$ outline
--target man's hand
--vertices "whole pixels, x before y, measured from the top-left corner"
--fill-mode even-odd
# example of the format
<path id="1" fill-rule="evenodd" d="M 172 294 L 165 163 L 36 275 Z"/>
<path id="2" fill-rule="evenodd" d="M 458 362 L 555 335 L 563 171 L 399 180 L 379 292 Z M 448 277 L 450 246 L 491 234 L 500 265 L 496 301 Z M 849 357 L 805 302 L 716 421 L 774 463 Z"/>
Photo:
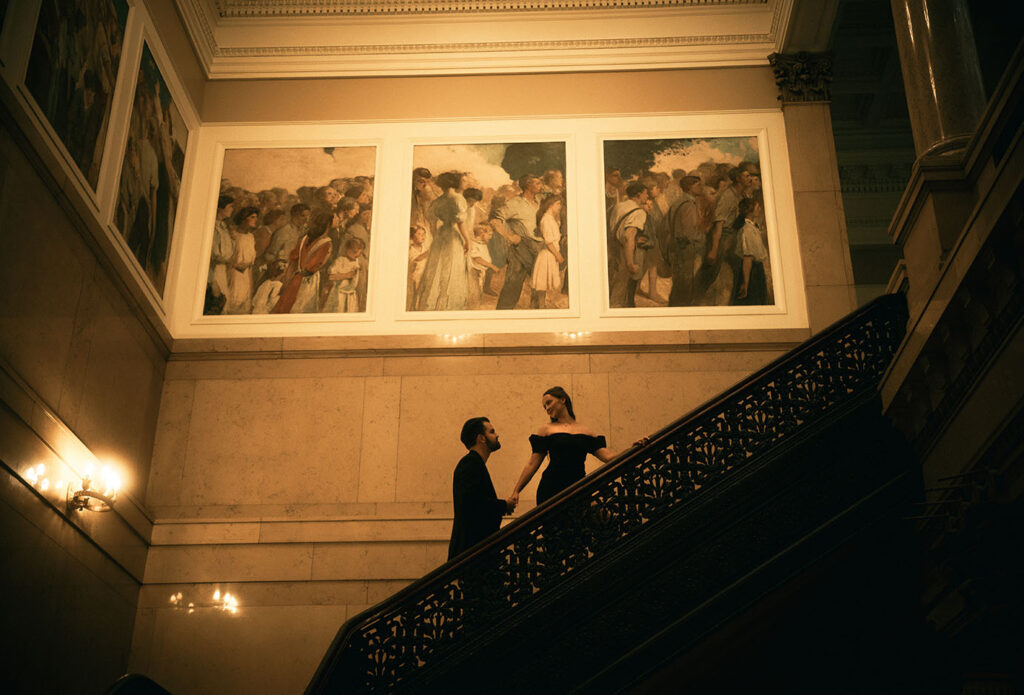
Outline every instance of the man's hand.
<path id="1" fill-rule="evenodd" d="M 514 511 L 518 503 L 518 494 L 514 494 L 505 501 L 506 503 L 507 514 L 512 514 Z"/>

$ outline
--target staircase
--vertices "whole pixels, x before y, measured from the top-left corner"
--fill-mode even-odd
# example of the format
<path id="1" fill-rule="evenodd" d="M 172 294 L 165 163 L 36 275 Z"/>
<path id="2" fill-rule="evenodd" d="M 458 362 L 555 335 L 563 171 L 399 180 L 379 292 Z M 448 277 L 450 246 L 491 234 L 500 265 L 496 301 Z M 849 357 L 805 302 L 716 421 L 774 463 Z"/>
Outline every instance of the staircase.
<path id="1" fill-rule="evenodd" d="M 860 309 L 697 410 L 652 436 L 647 447 L 630 450 L 540 507 L 531 510 L 486 541 L 342 626 L 308 687 L 306 693 L 505 692 L 624 692 L 663 671 L 719 628 L 826 557 L 907 499 L 912 457 L 907 446 L 880 413 L 877 388 L 903 336 L 907 310 L 902 295 L 888 295 Z"/>

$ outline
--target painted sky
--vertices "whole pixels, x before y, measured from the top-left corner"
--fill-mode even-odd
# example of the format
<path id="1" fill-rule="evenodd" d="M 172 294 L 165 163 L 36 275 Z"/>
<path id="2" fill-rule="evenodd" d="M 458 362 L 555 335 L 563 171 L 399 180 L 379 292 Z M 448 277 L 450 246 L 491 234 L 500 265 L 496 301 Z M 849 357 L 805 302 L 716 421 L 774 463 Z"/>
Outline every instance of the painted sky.
<path id="1" fill-rule="evenodd" d="M 511 182 L 510 176 L 501 166 L 507 144 L 473 144 L 471 145 L 444 145 L 416 146 L 414 156 L 414 167 L 427 167 L 434 176 L 447 171 L 469 172 L 481 187 L 495 189 Z"/>
<path id="2" fill-rule="evenodd" d="M 228 179 L 232 185 L 253 192 L 280 187 L 292 192 L 303 186 L 325 186 L 334 178 L 352 177 L 359 175 L 373 177 L 376 153 L 373 146 L 335 147 L 329 154 L 324 148 L 230 149 L 225 152 L 222 178 Z"/>

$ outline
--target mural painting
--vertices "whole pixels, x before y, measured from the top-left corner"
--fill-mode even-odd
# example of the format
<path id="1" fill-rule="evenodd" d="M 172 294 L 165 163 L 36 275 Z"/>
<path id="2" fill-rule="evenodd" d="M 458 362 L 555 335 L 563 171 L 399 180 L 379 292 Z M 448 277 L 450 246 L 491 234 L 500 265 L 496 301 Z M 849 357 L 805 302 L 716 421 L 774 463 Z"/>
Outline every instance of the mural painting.
<path id="1" fill-rule="evenodd" d="M 163 294 L 187 144 L 188 130 L 148 47 L 144 43 L 121 173 L 115 223 L 132 253 L 159 294 Z"/>
<path id="2" fill-rule="evenodd" d="M 566 151 L 564 142 L 416 145 L 413 155 L 409 256 L 406 296 L 407 311 L 433 311 L 563 309 L 569 306 L 567 282 L 567 210 L 565 169 Z"/>
<path id="3" fill-rule="evenodd" d="M 129 5 L 123 0 L 95 0 L 75 4 L 64 0 L 42 0 L 39 16 L 25 79 L 25 85 L 90 185 L 96 187 L 122 49 Z"/>
<path id="4" fill-rule="evenodd" d="M 756 136 L 604 141 L 606 234 L 610 307 L 667 307 L 759 305 L 775 304 Z"/>
<path id="5" fill-rule="evenodd" d="M 347 313 L 366 312 L 376 157 L 374 146 L 349 147 L 252 149 L 230 149 L 225 152 L 213 236 L 204 309 L 204 315 L 241 314 Z"/>

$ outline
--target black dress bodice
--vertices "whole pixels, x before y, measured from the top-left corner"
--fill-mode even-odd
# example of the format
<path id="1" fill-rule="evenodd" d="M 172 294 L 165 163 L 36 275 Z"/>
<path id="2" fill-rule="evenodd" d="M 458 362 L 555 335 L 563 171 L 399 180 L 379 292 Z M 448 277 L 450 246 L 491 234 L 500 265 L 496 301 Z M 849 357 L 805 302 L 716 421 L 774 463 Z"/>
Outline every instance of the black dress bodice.
<path id="1" fill-rule="evenodd" d="M 585 462 L 586 456 L 607 445 L 604 436 L 594 436 L 578 433 L 555 432 L 547 435 L 531 435 L 529 439 L 533 453 L 549 454 L 549 462 L 542 475 L 537 491 L 537 503 L 542 503 L 562 490 L 585 476 Z"/>

